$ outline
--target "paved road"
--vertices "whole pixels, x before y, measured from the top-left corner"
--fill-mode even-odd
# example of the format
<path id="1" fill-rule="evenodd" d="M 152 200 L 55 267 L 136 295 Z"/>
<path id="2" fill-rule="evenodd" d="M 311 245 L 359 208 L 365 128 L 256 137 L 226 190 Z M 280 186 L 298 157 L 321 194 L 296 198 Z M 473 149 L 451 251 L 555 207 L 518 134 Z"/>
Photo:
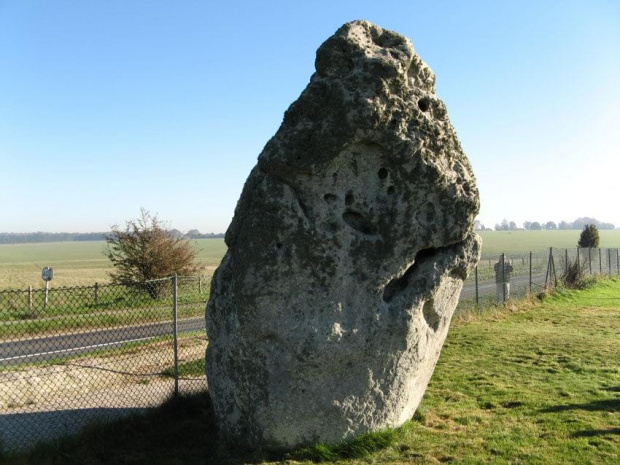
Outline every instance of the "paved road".
<path id="1" fill-rule="evenodd" d="M 54 358 L 60 358 L 119 346 L 125 343 L 141 341 L 172 334 L 172 322 L 144 324 L 111 329 L 104 329 L 45 337 L 17 340 L 0 343 L 0 364 L 9 365 L 20 363 L 48 360 Z M 179 320 L 178 325 L 178 332 L 182 333 L 198 331 L 204 331 L 205 327 L 204 316 L 187 319 Z"/>

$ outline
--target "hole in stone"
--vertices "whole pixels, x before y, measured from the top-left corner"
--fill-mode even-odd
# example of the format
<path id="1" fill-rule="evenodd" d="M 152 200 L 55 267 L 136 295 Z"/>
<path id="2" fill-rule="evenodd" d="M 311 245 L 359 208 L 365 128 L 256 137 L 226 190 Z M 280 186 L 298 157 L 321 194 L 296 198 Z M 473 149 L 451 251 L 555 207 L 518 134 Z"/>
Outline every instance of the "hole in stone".
<path id="1" fill-rule="evenodd" d="M 335 171 L 332 175 L 333 180 L 336 181 L 337 181 L 338 177 L 338 173 L 336 172 Z"/>
<path id="2" fill-rule="evenodd" d="M 432 299 L 424 303 L 423 308 L 423 315 L 429 327 L 433 329 L 433 331 L 437 331 L 441 319 L 440 315 L 437 313 L 434 307 L 434 303 L 433 299 Z"/>
<path id="3" fill-rule="evenodd" d="M 354 229 L 364 234 L 368 235 L 372 235 L 376 234 L 377 230 L 375 226 L 359 212 L 348 211 L 343 213 L 342 217 L 345 222 Z"/>
<path id="4" fill-rule="evenodd" d="M 345 205 L 350 206 L 354 201 L 354 197 L 352 193 L 350 192 L 346 194 L 345 201 Z"/>
<path id="5" fill-rule="evenodd" d="M 438 249 L 432 248 L 421 250 L 417 253 L 413 264 L 404 272 L 402 276 L 392 279 L 385 287 L 383 295 L 383 300 L 388 303 L 398 294 L 406 289 L 409 284 L 410 277 L 421 264 L 428 259 L 431 259 L 438 251 Z"/>
<path id="6" fill-rule="evenodd" d="M 429 110 L 430 106 L 430 100 L 427 98 L 425 97 L 418 100 L 418 106 L 421 111 L 425 112 Z"/>
<path id="7" fill-rule="evenodd" d="M 276 246 L 278 249 L 282 248 L 283 244 L 279 242 L 278 243 L 277 241 Z"/>
<path id="8" fill-rule="evenodd" d="M 328 193 L 324 195 L 324 201 L 328 203 L 334 203 L 336 200 L 337 202 L 337 196 L 333 194 L 329 193 Z"/>
<path id="9" fill-rule="evenodd" d="M 386 179 L 388 175 L 388 173 L 387 169 L 383 168 L 381 168 L 378 172 L 378 177 L 383 180 L 384 179 Z"/>
<path id="10" fill-rule="evenodd" d="M 394 195 L 396 191 L 394 186 L 390 186 L 387 190 L 388 195 Z"/>

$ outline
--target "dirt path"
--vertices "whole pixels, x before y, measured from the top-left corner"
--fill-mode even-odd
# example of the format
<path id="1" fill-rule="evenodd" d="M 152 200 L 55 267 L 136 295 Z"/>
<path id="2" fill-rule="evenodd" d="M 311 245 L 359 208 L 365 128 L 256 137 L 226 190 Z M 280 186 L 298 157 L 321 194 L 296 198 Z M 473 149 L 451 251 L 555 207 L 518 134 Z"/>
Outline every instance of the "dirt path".
<path id="1" fill-rule="evenodd" d="M 76 358 L 66 363 L 0 371 L 0 446 L 10 449 L 29 446 L 42 439 L 50 439 L 63 435 L 76 433 L 86 424 L 94 420 L 106 420 L 159 405 L 174 393 L 174 380 L 160 373 L 173 365 L 173 352 L 170 342 L 164 341 L 152 344 L 139 346 L 101 356 Z M 206 345 L 204 338 L 183 338 L 179 342 L 179 363 L 203 358 Z M 206 389 L 206 378 L 198 376 L 190 380 L 179 380 L 180 393 Z"/>

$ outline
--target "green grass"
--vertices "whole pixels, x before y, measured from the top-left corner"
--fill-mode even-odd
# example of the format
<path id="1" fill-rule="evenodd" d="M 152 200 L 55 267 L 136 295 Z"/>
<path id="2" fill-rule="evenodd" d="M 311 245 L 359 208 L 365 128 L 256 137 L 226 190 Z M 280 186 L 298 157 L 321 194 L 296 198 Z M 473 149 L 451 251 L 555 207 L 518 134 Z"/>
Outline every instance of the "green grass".
<path id="1" fill-rule="evenodd" d="M 29 335 L 40 335 L 70 330 L 120 326 L 168 321 L 172 318 L 172 308 L 171 281 L 162 286 L 162 296 L 154 301 L 145 290 L 116 285 L 100 286 L 95 300 L 95 287 L 50 289 L 47 307 L 43 305 L 43 294 L 39 291 L 33 295 L 32 307 L 29 303 L 28 292 L 0 291 L 0 327 L 3 339 Z M 208 278 L 204 278 L 201 290 L 197 280 L 179 280 L 178 297 L 178 318 L 204 315 L 204 309 L 209 296 Z"/>
<path id="2" fill-rule="evenodd" d="M 205 358 L 184 362 L 179 364 L 178 369 L 178 374 L 180 378 L 187 377 L 204 376 L 205 372 Z M 174 370 L 174 365 L 163 370 L 162 375 L 174 378 L 175 375 Z"/>
<path id="3" fill-rule="evenodd" d="M 449 463 L 615 464 L 620 454 L 620 280 L 605 280 L 584 291 L 563 290 L 539 302 L 522 301 L 520 305 L 497 309 L 481 315 L 466 314 L 454 322 L 427 392 L 414 418 L 400 428 L 358 437 L 350 443 L 310 446 L 285 454 L 268 454 L 261 451 L 246 453 L 224 448 L 217 440 L 208 397 L 198 395 L 171 402 L 145 416 L 136 416 L 110 424 L 92 427 L 79 436 L 42 445 L 28 454 L 5 456 L 5 463 L 28 464 L 75 463 L 112 464 L 189 463 L 254 463 L 291 461 L 308 463 L 321 461 L 352 464 L 363 463 Z M 196 362 L 186 366 L 191 370 L 200 368 Z"/>
<path id="4" fill-rule="evenodd" d="M 171 321 L 172 317 L 172 310 L 171 305 L 162 305 L 128 308 L 113 311 L 70 314 L 47 318 L 41 318 L 37 314 L 37 318 L 11 322 L 2 325 L 2 339 L 8 340 L 19 337 L 27 336 L 38 336 L 54 334 L 61 332 L 102 328 L 109 328 L 132 325 L 142 325 L 160 322 Z M 204 315 L 206 302 L 201 301 L 193 305 L 180 307 L 178 313 L 178 319 L 200 316 Z"/>
<path id="5" fill-rule="evenodd" d="M 44 283 L 41 278 L 41 271 L 44 266 L 52 266 L 54 270 L 54 278 L 51 283 L 51 287 L 79 286 L 92 285 L 96 282 L 103 283 L 109 282 L 108 272 L 112 269 L 109 261 L 103 254 L 105 247 L 105 241 L 93 241 L 91 242 L 76 242 L 0 245 L 0 289 L 26 289 L 29 285 L 39 289 L 43 287 Z M 204 267 L 203 272 L 211 272 L 213 268 L 217 266 L 226 252 L 226 246 L 223 239 L 199 239 L 191 241 L 197 251 L 198 262 Z"/>

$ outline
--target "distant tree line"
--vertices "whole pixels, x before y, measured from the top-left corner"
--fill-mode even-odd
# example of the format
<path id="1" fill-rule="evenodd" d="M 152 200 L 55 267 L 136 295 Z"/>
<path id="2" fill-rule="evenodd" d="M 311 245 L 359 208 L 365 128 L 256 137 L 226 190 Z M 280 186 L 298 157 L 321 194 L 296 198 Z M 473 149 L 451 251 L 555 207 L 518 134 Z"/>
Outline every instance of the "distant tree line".
<path id="1" fill-rule="evenodd" d="M 70 242 L 93 241 L 105 241 L 105 236 L 109 234 L 102 232 L 84 233 L 60 233 L 38 232 L 32 233 L 0 233 L 0 244 L 40 243 L 49 242 Z M 221 233 L 217 234 L 212 233 L 204 234 L 195 229 L 191 229 L 186 235 L 177 230 L 169 231 L 176 237 L 186 237 L 190 239 L 217 238 L 223 238 L 224 234 Z"/>
<path id="2" fill-rule="evenodd" d="M 32 233 L 0 233 L 0 244 L 34 243 L 51 242 L 89 241 L 104 241 L 104 233 L 100 232 L 88 233 L 61 233 L 39 232 Z"/>
<path id="3" fill-rule="evenodd" d="M 222 233 L 216 233 L 218 234 L 211 233 L 203 234 L 199 231 L 195 229 L 191 229 L 193 230 L 188 231 L 187 236 L 188 238 L 193 239 L 201 239 L 220 238 L 224 238 L 226 234 Z"/>
<path id="4" fill-rule="evenodd" d="M 562 221 L 558 224 L 552 221 L 544 223 L 534 221 L 534 222 L 527 221 L 523 223 L 523 227 L 519 228 L 515 222 L 504 219 L 500 224 L 496 224 L 494 229 L 497 231 L 508 231 L 521 229 L 530 230 L 581 230 L 587 225 L 594 225 L 597 229 L 604 230 L 611 230 L 615 229 L 615 225 L 611 223 L 604 223 L 594 218 L 586 217 L 581 217 L 571 222 Z M 489 230 L 477 221 L 476 228 L 478 230 Z"/>

